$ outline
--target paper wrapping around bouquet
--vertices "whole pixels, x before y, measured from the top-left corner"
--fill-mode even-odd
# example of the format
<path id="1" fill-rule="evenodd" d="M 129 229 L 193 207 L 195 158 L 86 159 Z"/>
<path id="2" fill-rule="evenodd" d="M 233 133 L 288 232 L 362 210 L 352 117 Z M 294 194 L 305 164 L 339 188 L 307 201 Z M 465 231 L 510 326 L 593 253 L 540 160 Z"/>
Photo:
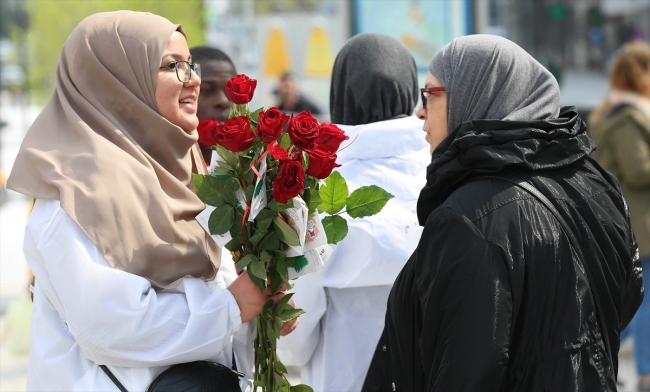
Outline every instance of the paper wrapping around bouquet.
<path id="1" fill-rule="evenodd" d="M 290 247 L 286 254 L 290 257 L 295 257 L 295 261 L 292 267 L 289 268 L 289 279 L 293 279 L 322 269 L 324 265 L 331 255 L 332 251 L 331 247 L 327 243 L 327 239 L 324 228 L 317 213 L 313 217 L 309 218 L 308 213 L 308 209 L 303 201 L 298 198 L 293 198 L 294 207 L 284 211 L 288 223 L 296 232 L 300 239 L 300 246 Z"/>

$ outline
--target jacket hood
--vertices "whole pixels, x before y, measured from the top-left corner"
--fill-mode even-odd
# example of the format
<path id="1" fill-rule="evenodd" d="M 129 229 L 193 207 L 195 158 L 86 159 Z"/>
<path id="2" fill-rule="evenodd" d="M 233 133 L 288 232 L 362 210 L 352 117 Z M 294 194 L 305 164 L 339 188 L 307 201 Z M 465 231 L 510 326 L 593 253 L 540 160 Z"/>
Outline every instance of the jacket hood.
<path id="1" fill-rule="evenodd" d="M 427 184 L 420 193 L 417 208 L 419 224 L 424 225 L 430 213 L 442 203 L 452 192 L 469 179 L 479 174 L 495 173 L 509 167 L 514 167 L 532 171 L 551 170 L 569 165 L 589 155 L 597 146 L 588 135 L 585 122 L 578 117 L 577 110 L 573 107 L 563 107 L 558 118 L 530 121 L 479 120 L 463 123 L 443 140 L 433 153 L 431 163 L 427 169 Z"/>
<path id="2" fill-rule="evenodd" d="M 393 157 L 424 149 L 428 147 L 423 130 L 423 121 L 414 116 L 354 126 L 338 125 L 350 139 L 342 147 L 338 153 L 338 162 L 354 159 L 362 159 L 362 160 Z"/>

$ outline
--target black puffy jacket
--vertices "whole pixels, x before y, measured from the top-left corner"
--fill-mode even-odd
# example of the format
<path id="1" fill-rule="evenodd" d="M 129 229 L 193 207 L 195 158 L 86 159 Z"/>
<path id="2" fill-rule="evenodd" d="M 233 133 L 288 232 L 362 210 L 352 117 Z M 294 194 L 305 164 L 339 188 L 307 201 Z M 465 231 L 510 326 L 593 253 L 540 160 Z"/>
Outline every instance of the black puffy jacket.
<path id="1" fill-rule="evenodd" d="M 615 391 L 620 331 L 627 325 L 644 298 L 637 248 L 618 181 L 588 156 L 595 146 L 574 109 L 566 108 L 557 120 L 525 122 L 487 120 L 465 123 L 443 141 L 434 153 L 428 172 L 428 181 L 418 200 L 418 214 L 424 229 L 419 245 L 396 280 L 389 298 L 385 326 L 364 383 L 363 391 Z M 590 282 L 556 217 L 531 194 L 503 180 L 479 178 L 500 171 L 514 174 L 532 184 L 550 200 L 576 235 L 595 281 Z M 591 291 L 598 291 L 607 328 L 601 329 Z M 602 334 L 606 332 L 614 357 L 608 355 Z"/>

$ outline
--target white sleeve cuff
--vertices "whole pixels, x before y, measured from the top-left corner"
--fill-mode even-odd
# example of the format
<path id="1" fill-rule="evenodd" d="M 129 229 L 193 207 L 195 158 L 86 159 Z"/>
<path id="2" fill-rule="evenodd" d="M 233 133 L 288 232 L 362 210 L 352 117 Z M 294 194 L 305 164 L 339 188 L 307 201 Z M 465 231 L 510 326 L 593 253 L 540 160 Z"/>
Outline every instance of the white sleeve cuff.
<path id="1" fill-rule="evenodd" d="M 238 330 L 242 326 L 241 312 L 239 307 L 233 295 L 228 289 L 224 289 L 224 292 L 229 304 L 229 317 L 231 322 L 233 326 L 233 332 Z"/>

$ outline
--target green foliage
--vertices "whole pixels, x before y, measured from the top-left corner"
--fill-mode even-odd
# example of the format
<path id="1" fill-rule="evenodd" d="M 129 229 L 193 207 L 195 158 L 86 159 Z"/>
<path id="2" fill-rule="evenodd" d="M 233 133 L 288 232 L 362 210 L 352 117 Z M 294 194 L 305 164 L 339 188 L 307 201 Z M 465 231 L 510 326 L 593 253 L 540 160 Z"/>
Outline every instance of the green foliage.
<path id="1" fill-rule="evenodd" d="M 310 217 L 311 217 L 318 207 L 323 201 L 320 195 L 318 190 L 314 189 L 306 189 L 303 193 L 303 197 L 308 208 L 308 213 Z"/>
<path id="2" fill-rule="evenodd" d="M 229 205 L 225 204 L 221 206 L 216 208 L 211 214 L 209 218 L 208 225 L 211 234 L 216 234 L 220 235 L 229 232 L 232 226 L 233 226 L 235 213 L 234 208 Z"/>
<path id="3" fill-rule="evenodd" d="M 267 207 L 274 211 L 279 212 L 280 212 L 293 207 L 293 201 L 291 200 L 290 199 L 288 203 L 280 203 L 274 199 L 273 200 L 272 198 Z"/>
<path id="4" fill-rule="evenodd" d="M 339 242 L 344 239 L 348 232 L 348 226 L 346 220 L 340 216 L 336 215 L 332 216 L 328 216 L 323 219 L 322 222 L 329 244 L 335 244 Z"/>
<path id="5" fill-rule="evenodd" d="M 300 240 L 297 233 L 285 222 L 279 217 L 275 217 L 273 220 L 273 226 L 275 230 L 281 241 L 291 246 L 300 246 Z"/>
<path id="6" fill-rule="evenodd" d="M 252 124 L 256 125 L 258 121 L 260 113 L 265 110 L 264 109 L 263 107 L 260 108 L 251 113 L 249 117 Z"/>
<path id="7" fill-rule="evenodd" d="M 290 147 L 291 141 L 291 139 L 288 133 L 284 133 L 281 137 L 279 143 L 280 147 L 286 150 Z"/>
<path id="8" fill-rule="evenodd" d="M 286 322 L 294 319 L 305 313 L 305 311 L 301 309 L 296 309 L 292 307 L 284 310 L 281 315 L 277 316 L 282 322 Z"/>
<path id="9" fill-rule="evenodd" d="M 381 211 L 387 202 L 389 200 L 395 196 L 375 185 L 361 187 L 354 191 L 347 200 L 346 212 L 353 218 L 359 218 L 374 215 Z"/>
<path id="10" fill-rule="evenodd" d="M 235 191 L 238 186 L 237 182 L 231 178 L 224 179 L 208 175 L 203 175 L 193 174 L 192 176 L 197 195 L 204 203 L 217 207 L 219 207 L 227 203 L 232 206 L 236 205 L 237 201 L 235 195 Z"/>
<path id="11" fill-rule="evenodd" d="M 298 384 L 300 385 L 291 386 L 290 388 L 290 392 L 313 392 L 313 390 L 310 386 L 303 384 Z"/>
<path id="12" fill-rule="evenodd" d="M 345 180 L 338 171 L 334 171 L 324 182 L 323 186 L 320 189 L 320 197 L 323 199 L 319 209 L 329 214 L 334 214 L 340 212 L 345 205 L 348 197 L 348 188 Z"/>
<path id="13" fill-rule="evenodd" d="M 209 175 L 192 174 L 194 186 L 198 197 L 206 204 L 217 207 L 223 205 L 225 202 L 221 193 L 220 185 L 219 181 L 224 181 L 220 179 Z"/>
<path id="14" fill-rule="evenodd" d="M 202 0 L 82 0 L 26 0 L 26 6 L 30 22 L 28 39 L 29 49 L 29 70 L 28 74 L 30 89 L 34 97 L 40 102 L 44 101 L 50 94 L 54 87 L 56 66 L 64 43 L 72 31 L 83 19 L 94 13 L 121 10 L 145 11 L 160 15 L 167 18 L 174 23 L 181 24 L 188 38 L 189 47 L 204 44 L 204 13 Z"/>
<path id="15" fill-rule="evenodd" d="M 216 145 L 216 150 L 219 156 L 225 160 L 228 165 L 229 166 L 234 169 L 235 168 L 239 165 L 238 159 L 235 155 L 235 154 L 220 145 Z"/>

